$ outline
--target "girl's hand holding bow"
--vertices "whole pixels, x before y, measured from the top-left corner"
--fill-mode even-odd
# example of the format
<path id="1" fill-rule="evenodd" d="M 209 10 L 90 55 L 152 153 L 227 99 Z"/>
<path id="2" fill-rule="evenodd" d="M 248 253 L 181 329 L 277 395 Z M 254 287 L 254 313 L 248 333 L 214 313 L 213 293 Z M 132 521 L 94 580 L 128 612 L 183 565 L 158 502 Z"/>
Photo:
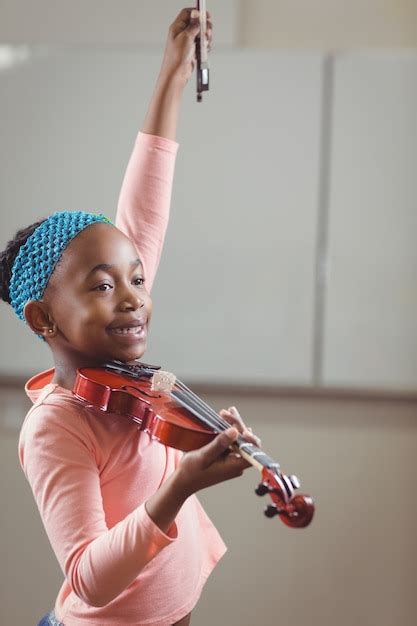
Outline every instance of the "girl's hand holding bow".
<path id="1" fill-rule="evenodd" d="M 193 9 L 184 8 L 170 26 L 161 68 L 156 83 L 155 87 L 143 125 L 142 133 L 168 138 L 176 141 L 176 132 L 181 100 L 186 85 L 195 67 L 195 57 L 196 47 L 195 40 L 200 30 L 200 20 L 197 13 L 197 17 L 191 17 Z M 207 24 L 207 32 L 208 46 L 210 49 L 212 37 L 212 24 L 209 18 Z"/>
<path id="2" fill-rule="evenodd" d="M 161 69 L 161 75 L 168 78 L 178 78 L 184 86 L 191 76 L 195 66 L 195 40 L 200 30 L 200 24 L 199 13 L 194 9 L 188 8 L 184 8 L 179 14 L 171 25 L 169 29 L 165 51 Z M 211 49 L 212 39 L 212 23 L 209 12 L 207 12 L 207 29 L 208 49 Z"/>

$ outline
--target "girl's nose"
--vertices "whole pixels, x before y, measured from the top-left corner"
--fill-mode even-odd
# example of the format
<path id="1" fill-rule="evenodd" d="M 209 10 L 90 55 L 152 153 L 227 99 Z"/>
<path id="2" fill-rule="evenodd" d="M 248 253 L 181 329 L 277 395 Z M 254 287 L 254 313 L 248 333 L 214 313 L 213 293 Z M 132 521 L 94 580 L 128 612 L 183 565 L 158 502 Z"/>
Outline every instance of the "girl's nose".
<path id="1" fill-rule="evenodd" d="M 138 293 L 137 287 L 134 289 L 126 289 L 122 296 L 120 300 L 120 306 L 122 310 L 136 310 L 144 306 L 145 302 L 145 298 L 143 294 Z"/>

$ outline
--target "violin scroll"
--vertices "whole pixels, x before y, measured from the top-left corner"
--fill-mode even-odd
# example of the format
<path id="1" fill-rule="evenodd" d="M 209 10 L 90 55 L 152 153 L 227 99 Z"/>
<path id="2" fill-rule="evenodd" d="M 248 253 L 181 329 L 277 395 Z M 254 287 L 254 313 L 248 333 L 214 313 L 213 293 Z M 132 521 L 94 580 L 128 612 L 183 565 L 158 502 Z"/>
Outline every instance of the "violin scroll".
<path id="1" fill-rule="evenodd" d="M 264 510 L 265 515 L 270 518 L 279 515 L 282 522 L 288 526 L 294 528 L 303 528 L 309 525 L 313 517 L 315 509 L 313 499 L 307 495 L 294 495 L 294 490 L 298 488 L 300 484 L 296 476 L 287 476 L 275 470 L 264 468 L 262 475 L 263 480 L 254 491 L 259 496 L 269 494 L 272 500 L 272 504 L 267 505 Z"/>

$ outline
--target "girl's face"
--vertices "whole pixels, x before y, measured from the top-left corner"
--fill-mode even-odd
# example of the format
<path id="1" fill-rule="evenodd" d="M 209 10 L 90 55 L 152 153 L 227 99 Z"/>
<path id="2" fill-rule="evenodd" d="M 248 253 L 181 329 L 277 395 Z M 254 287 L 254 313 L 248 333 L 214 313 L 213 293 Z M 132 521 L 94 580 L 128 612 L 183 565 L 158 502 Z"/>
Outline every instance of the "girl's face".
<path id="1" fill-rule="evenodd" d="M 111 225 L 96 223 L 88 227 L 71 241 L 52 275 L 43 299 L 48 305 L 55 330 L 49 342 L 54 353 L 89 362 L 116 359 L 126 362 L 141 357 L 146 349 L 148 324 L 151 316 L 152 304 L 144 282 L 143 269 L 134 245 L 121 231 Z"/>

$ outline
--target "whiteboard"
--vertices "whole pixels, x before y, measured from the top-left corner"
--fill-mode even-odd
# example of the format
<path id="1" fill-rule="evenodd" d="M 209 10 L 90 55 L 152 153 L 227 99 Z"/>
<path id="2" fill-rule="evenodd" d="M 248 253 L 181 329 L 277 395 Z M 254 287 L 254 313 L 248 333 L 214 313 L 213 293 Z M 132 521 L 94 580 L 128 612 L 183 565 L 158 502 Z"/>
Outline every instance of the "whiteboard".
<path id="1" fill-rule="evenodd" d="M 385 52 L 344 53 L 335 59 L 333 130 L 329 222 L 329 282 L 327 288 L 325 312 L 324 380 L 325 385 L 344 385 L 358 387 L 387 387 L 395 389 L 413 389 L 417 388 L 417 135 L 417 51 Z"/>
<path id="2" fill-rule="evenodd" d="M 178 154 L 170 225 L 159 272 L 153 291 L 154 311 L 146 361 L 158 363 L 190 381 L 253 383 L 311 383 L 315 246 L 318 193 L 322 57 L 319 53 L 241 51 L 215 52 L 211 58 L 211 90 L 202 104 L 195 103 L 194 80 L 185 93 L 178 135 L 181 146 Z M 91 48 L 33 48 L 13 66 L 0 72 L 1 184 L 1 248 L 16 230 L 58 209 L 102 211 L 113 218 L 124 171 L 137 133 L 140 129 L 161 58 L 151 50 Z M 9 307 L 0 306 L 2 345 L 1 372 L 27 375 L 51 365 L 49 350 L 20 324 Z"/>

